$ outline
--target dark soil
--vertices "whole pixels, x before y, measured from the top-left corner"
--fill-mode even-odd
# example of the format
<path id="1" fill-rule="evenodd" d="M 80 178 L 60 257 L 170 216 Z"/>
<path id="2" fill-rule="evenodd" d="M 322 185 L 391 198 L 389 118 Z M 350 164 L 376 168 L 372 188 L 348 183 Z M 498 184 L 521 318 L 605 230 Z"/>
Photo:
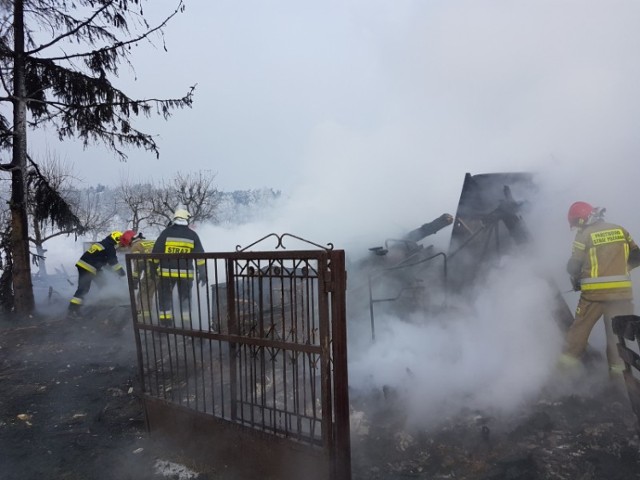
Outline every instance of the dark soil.
<path id="1" fill-rule="evenodd" d="M 140 403 L 133 393 L 136 372 L 132 333 L 122 322 L 123 309 L 111 309 L 99 322 L 93 319 L 71 322 L 63 318 L 55 319 L 33 318 L 26 321 L 4 320 L 0 332 L 0 446 L 1 479 L 8 479 L 135 479 L 158 478 L 150 476 L 152 459 L 146 453 L 143 415 Z"/>
<path id="2" fill-rule="evenodd" d="M 136 395 L 138 390 L 135 346 L 129 309 L 115 306 L 89 311 L 82 320 L 72 321 L 62 317 L 40 317 L 23 320 L 0 319 L 0 480 L 58 479 L 73 480 L 188 478 L 209 479 L 254 478 L 231 473 L 222 467 L 195 465 L 167 440 L 146 433 L 142 405 Z M 366 412 L 367 433 L 354 433 L 352 446 L 353 478 L 357 480 L 418 478 L 433 479 L 506 480 L 553 479 L 611 480 L 640 478 L 640 458 L 635 420 L 625 397 L 605 390 L 588 396 L 567 396 L 549 401 L 541 400 L 521 414 L 499 419 L 477 412 L 465 412 L 428 431 L 412 430 L 402 423 L 401 406 L 383 395 L 354 399 L 354 404 Z M 190 476 L 158 470 L 160 460 L 179 462 L 197 472 Z"/>

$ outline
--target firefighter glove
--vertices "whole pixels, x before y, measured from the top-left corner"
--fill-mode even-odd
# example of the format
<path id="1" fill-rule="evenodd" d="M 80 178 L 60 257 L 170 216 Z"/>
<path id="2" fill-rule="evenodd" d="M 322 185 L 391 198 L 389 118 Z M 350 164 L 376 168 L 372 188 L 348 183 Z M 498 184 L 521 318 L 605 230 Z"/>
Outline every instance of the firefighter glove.
<path id="1" fill-rule="evenodd" d="M 580 279 L 573 277 L 571 279 L 572 286 L 574 291 L 579 291 L 581 290 Z"/>
<path id="2" fill-rule="evenodd" d="M 123 270 L 125 269 L 119 269 L 118 271 L 118 275 L 121 277 L 125 277 L 126 275 L 125 271 Z"/>

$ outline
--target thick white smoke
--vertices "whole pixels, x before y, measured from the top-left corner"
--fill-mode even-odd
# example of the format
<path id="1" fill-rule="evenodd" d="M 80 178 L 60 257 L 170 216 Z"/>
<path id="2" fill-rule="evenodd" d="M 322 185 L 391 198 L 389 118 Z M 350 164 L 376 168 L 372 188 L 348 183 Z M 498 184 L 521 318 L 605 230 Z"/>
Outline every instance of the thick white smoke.
<path id="1" fill-rule="evenodd" d="M 398 237 L 445 211 L 454 212 L 462 184 L 458 175 L 445 176 L 452 187 L 432 190 L 428 208 L 399 208 L 394 222 L 384 224 L 359 200 L 352 202 L 339 194 L 322 196 L 322 188 L 300 190 L 274 209 L 265 210 L 261 220 L 250 224 L 231 226 L 196 225 L 206 251 L 234 251 L 237 245 L 245 247 L 270 233 L 291 233 L 321 244 L 333 242 L 337 248 L 344 248 L 354 270 L 349 272 L 348 300 L 357 307 L 349 309 L 349 335 L 350 385 L 355 395 L 390 388 L 401 397 L 412 425 L 427 425 L 463 409 L 512 411 L 539 395 L 553 375 L 564 337 L 552 315 L 555 291 L 549 281 L 554 281 L 562 291 L 570 288 L 564 268 L 570 252 L 573 235 L 566 222 L 566 209 L 573 198 L 592 200 L 586 197 L 575 197 L 571 186 L 560 176 L 546 171 L 536 177 L 540 191 L 528 207 L 525 219 L 534 241 L 527 249 L 503 258 L 500 264 L 477 289 L 469 293 L 466 302 L 451 300 L 449 311 L 436 315 L 414 315 L 409 318 L 399 318 L 379 313 L 376 318 L 376 342 L 370 342 L 369 319 L 366 302 L 362 302 L 362 285 L 355 268 L 368 253 L 367 247 L 381 245 L 385 238 Z M 63 264 L 75 278 L 74 264 L 81 251 L 69 251 L 66 260 L 61 250 L 51 249 L 50 265 Z M 114 292 L 126 302 L 127 292 L 119 282 L 107 290 L 94 288 L 88 298 L 99 302 Z M 447 227 L 424 243 L 435 243 L 438 250 L 446 251 L 451 228 Z M 598 325 L 591 339 L 594 347 L 603 350 L 603 329 Z M 291 239 L 286 241 L 287 250 L 315 248 Z M 252 249 L 270 250 L 276 247 L 272 237 Z M 578 298 L 577 293 L 564 293 L 572 311 Z M 354 177 L 345 173 L 339 182 L 346 186 Z M 600 182 L 616 181 L 601 174 Z M 386 200 L 378 198 L 376 206 L 384 206 Z M 616 194 L 609 199 L 614 204 L 620 201 Z M 67 287 L 69 297 L 73 289 Z"/>
<path id="2" fill-rule="evenodd" d="M 502 266 L 492 272 L 476 293 L 477 299 L 467 305 L 453 305 L 449 312 L 439 315 L 415 316 L 410 320 L 390 317 L 380 318 L 377 322 L 376 342 L 366 348 L 351 352 L 350 380 L 355 388 L 363 392 L 389 387 L 398 392 L 408 405 L 408 412 L 413 423 L 432 423 L 462 408 L 512 410 L 539 392 L 551 373 L 561 347 L 562 336 L 551 314 L 554 293 L 547 282 L 535 274 L 536 266 L 532 259 L 506 257 Z"/>

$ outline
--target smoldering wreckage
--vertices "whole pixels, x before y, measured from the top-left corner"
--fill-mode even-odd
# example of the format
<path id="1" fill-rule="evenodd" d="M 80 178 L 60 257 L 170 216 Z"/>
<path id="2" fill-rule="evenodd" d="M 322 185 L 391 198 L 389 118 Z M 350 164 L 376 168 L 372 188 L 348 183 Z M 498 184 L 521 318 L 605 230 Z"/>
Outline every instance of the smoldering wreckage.
<path id="1" fill-rule="evenodd" d="M 472 402 L 428 422 L 418 422 L 411 416 L 405 391 L 392 385 L 352 388 L 347 383 L 346 323 L 349 327 L 349 343 L 384 343 L 384 322 L 391 316 L 413 322 L 434 322 L 483 282 L 485 273 L 531 239 L 525 223 L 527 204 L 535 198 L 534 178 L 526 174 L 466 174 L 455 218 L 447 213 L 403 236 L 373 247 L 365 259 L 345 267 L 344 253 L 288 234 L 273 234 L 227 255 L 207 255 L 207 288 L 195 290 L 188 317 L 172 327 L 138 316 L 138 290 L 129 285 L 129 301 L 105 299 L 86 307 L 82 320 L 71 322 L 64 318 L 67 284 L 42 285 L 45 292 L 44 313 L 16 324 L 3 318 L 0 334 L 0 479 L 157 479 L 328 478 L 341 479 L 458 478 L 484 480 L 515 479 L 640 479 L 638 347 L 640 320 L 632 316 L 617 318 L 614 326 L 625 363 L 626 389 L 613 388 L 602 373 L 603 357 L 595 347 L 587 350 L 582 371 L 570 377 L 553 377 L 540 391 L 507 413 L 489 408 L 474 408 Z M 552 313 L 561 332 L 574 318 L 559 289 L 549 282 L 556 295 Z M 424 243 L 432 236 L 450 234 L 449 247 L 445 252 Z M 289 239 L 312 243 L 312 251 L 292 251 L 284 246 Z M 404 366 L 408 383 L 419 376 L 420 364 Z M 260 252 L 271 236 L 283 251 Z M 127 256 L 127 266 L 152 259 L 152 255 Z"/>

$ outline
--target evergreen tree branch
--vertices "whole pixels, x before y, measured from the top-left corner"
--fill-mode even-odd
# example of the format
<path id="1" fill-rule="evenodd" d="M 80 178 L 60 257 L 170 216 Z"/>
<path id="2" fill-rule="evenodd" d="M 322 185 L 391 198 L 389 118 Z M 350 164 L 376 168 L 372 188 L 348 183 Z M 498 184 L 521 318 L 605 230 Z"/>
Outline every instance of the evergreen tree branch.
<path id="1" fill-rule="evenodd" d="M 54 38 L 49 42 L 45 43 L 34 49 L 25 52 L 26 55 L 33 55 L 57 43 L 66 38 L 70 37 L 79 33 L 82 28 L 91 26 L 96 18 L 104 11 L 108 8 L 113 5 L 114 1 L 110 1 L 101 7 L 85 20 L 78 23 L 75 27 L 60 35 Z"/>
<path id="2" fill-rule="evenodd" d="M 85 230 L 79 218 L 74 214 L 66 200 L 61 196 L 57 189 L 52 187 L 46 177 L 41 171 L 36 163 L 28 156 L 28 160 L 31 167 L 27 173 L 27 183 L 30 191 L 33 196 L 33 213 L 34 221 L 41 223 L 50 222 L 54 225 L 63 230 L 72 230 L 80 234 Z"/>
<path id="3" fill-rule="evenodd" d="M 84 58 L 94 56 L 104 56 L 107 54 L 112 54 L 113 58 L 118 58 L 117 52 L 121 49 L 121 53 L 126 53 L 125 47 L 136 43 L 147 38 L 154 33 L 162 30 L 174 16 L 184 10 L 184 5 L 182 0 L 180 0 L 178 5 L 174 11 L 169 15 L 159 24 L 147 30 L 143 33 L 135 37 L 123 41 L 119 41 L 115 44 L 106 46 L 91 52 L 83 52 L 54 57 L 48 57 L 45 59 L 54 61 L 67 60 L 78 58 Z M 113 66 L 107 70 L 112 71 Z"/>

